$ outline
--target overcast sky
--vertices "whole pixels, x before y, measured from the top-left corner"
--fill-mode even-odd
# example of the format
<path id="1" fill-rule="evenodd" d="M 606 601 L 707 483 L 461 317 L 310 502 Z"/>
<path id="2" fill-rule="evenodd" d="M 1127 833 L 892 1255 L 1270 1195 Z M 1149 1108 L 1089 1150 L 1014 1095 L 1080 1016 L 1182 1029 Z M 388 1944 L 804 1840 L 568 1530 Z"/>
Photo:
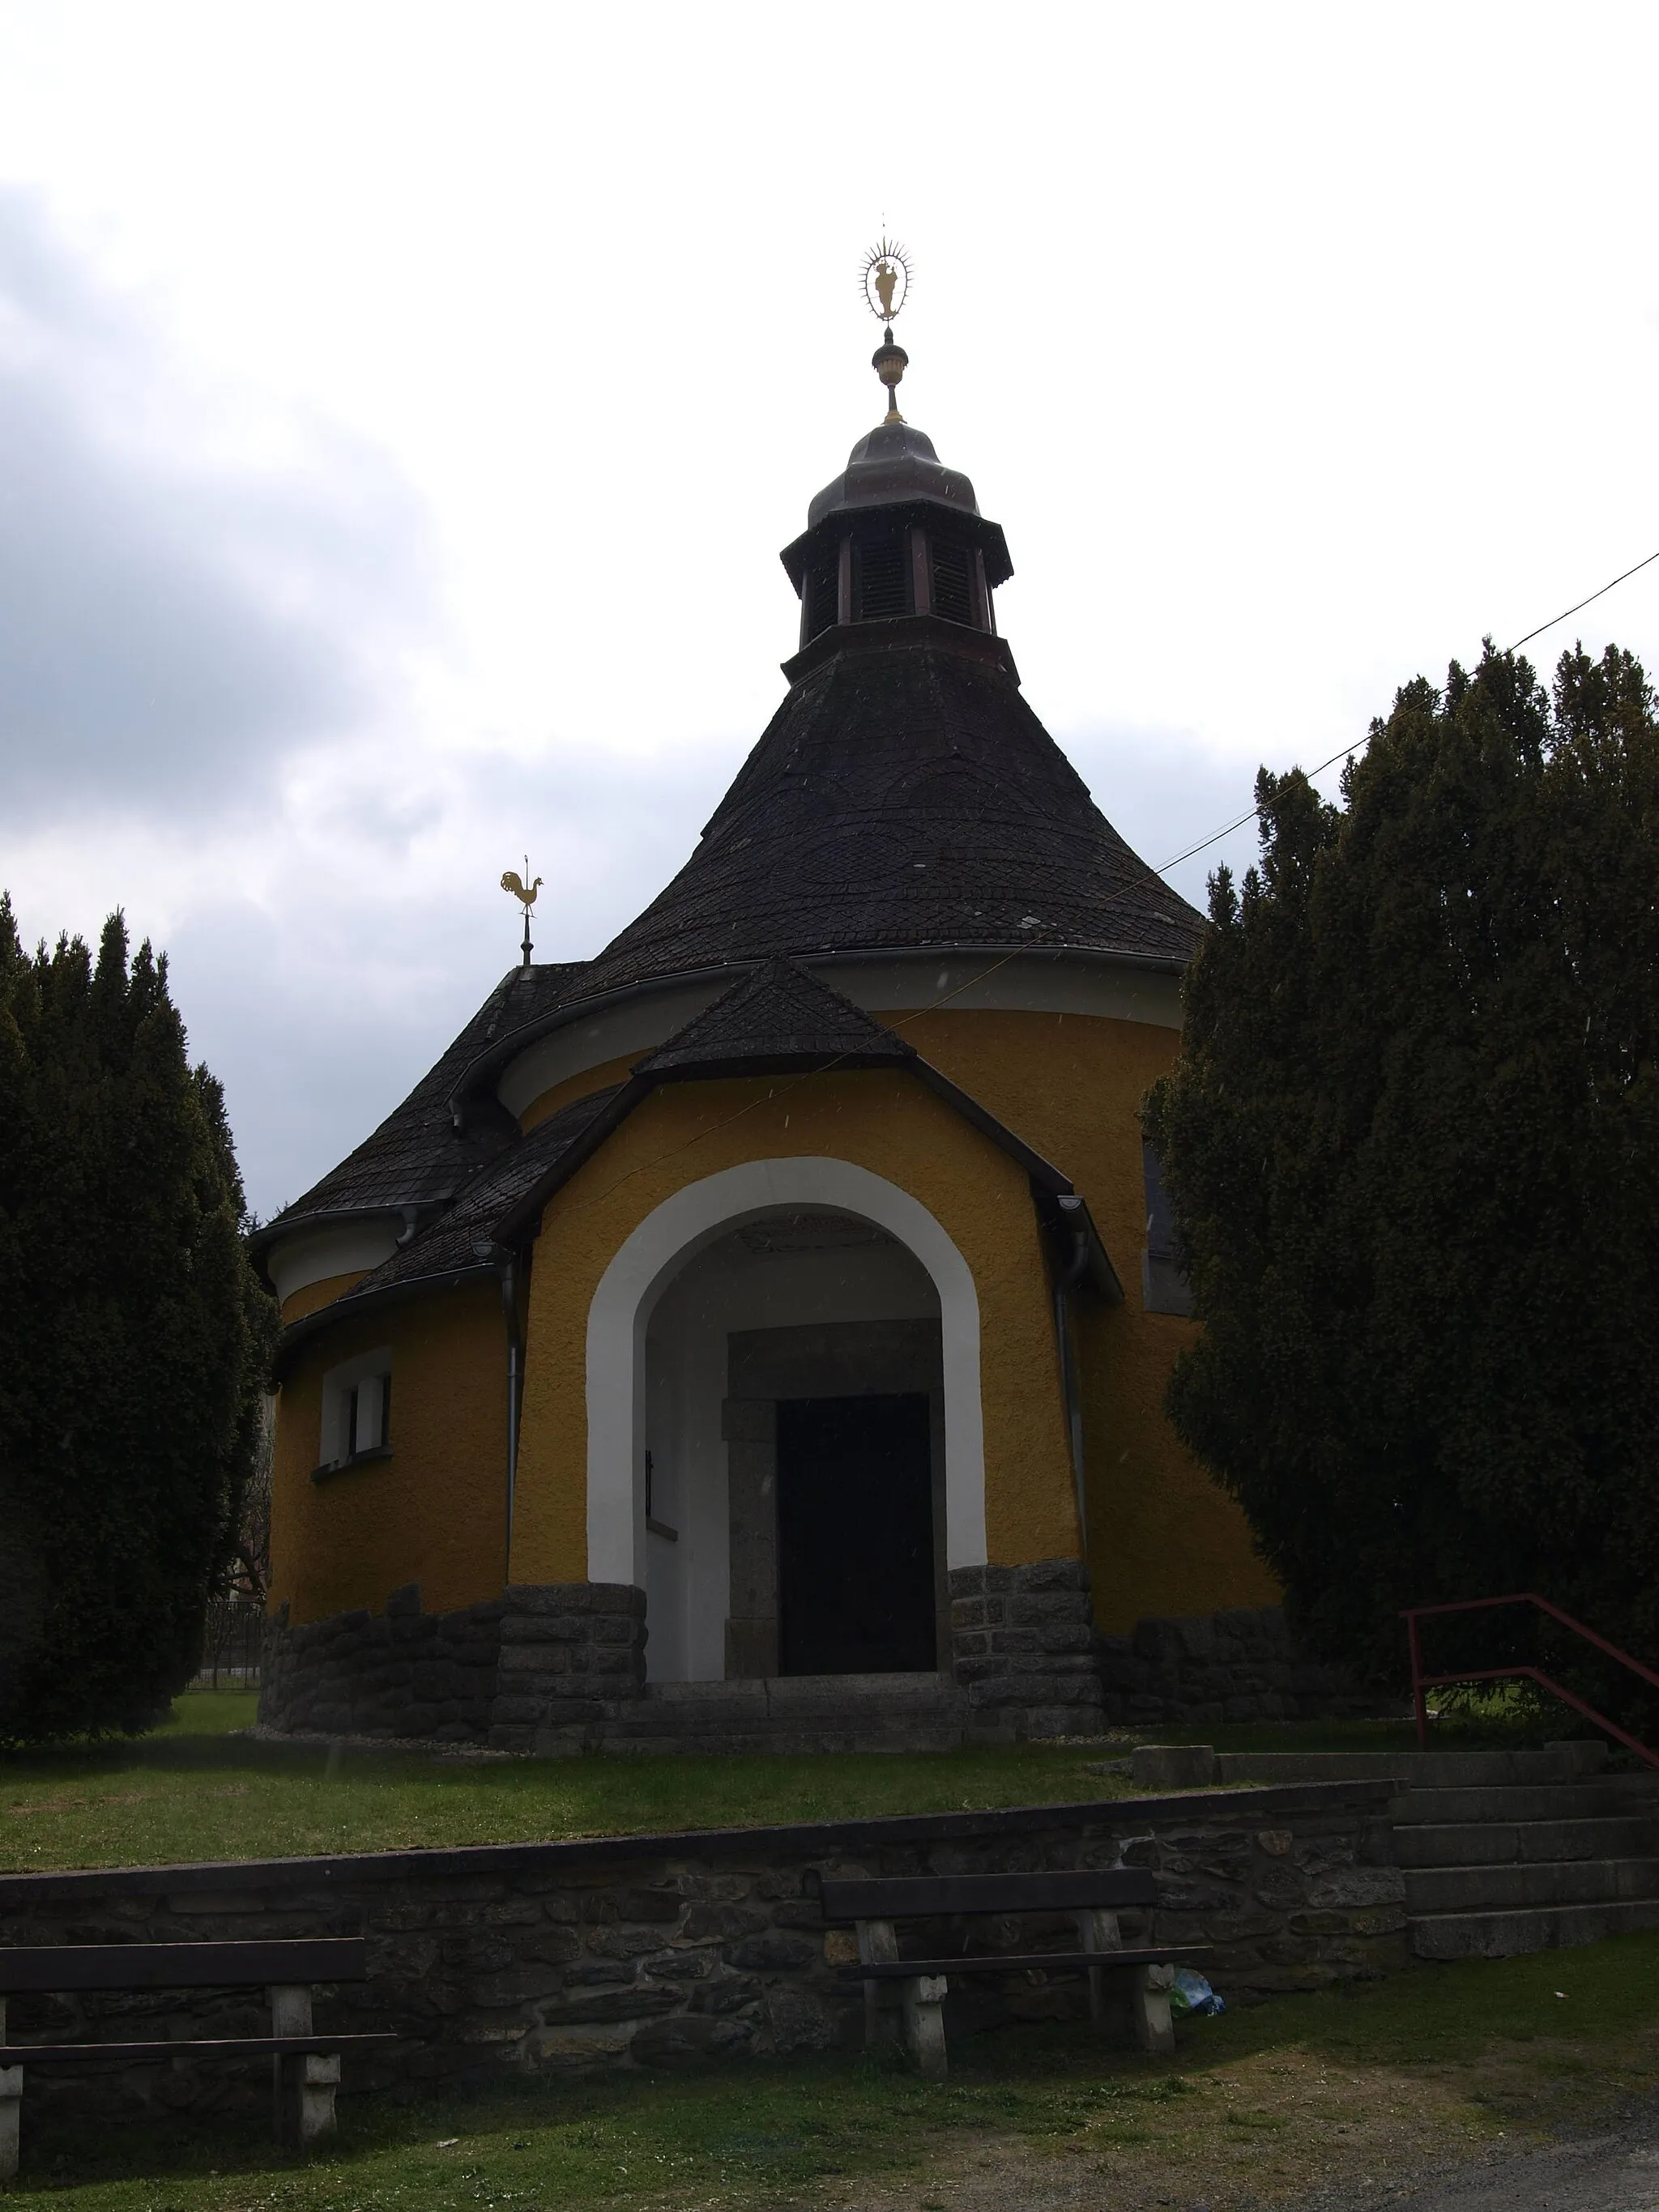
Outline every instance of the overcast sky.
<path id="1" fill-rule="evenodd" d="M 676 868 L 780 697 L 797 605 L 775 556 L 880 408 L 857 268 L 884 222 L 914 255 L 904 406 L 1006 528 L 1018 573 L 998 599 L 1030 699 L 1119 827 L 1155 866 L 1247 808 L 1257 763 L 1313 764 L 1358 738 L 1404 679 L 1515 638 L 1659 547 L 1654 424 L 1659 337 L 1652 118 L 1659 15 L 1650 6 L 1129 7 L 620 5 L 0 0 L 0 871 L 27 938 L 95 927 L 112 905 L 167 950 L 194 1048 L 224 1078 L 252 1200 L 264 1212 L 304 1189 L 396 1103 L 514 957 L 518 922 L 497 879 L 526 853 L 544 878 L 538 953 L 591 956 Z M 1659 563 L 1532 648 L 1546 668 L 1572 637 L 1628 643 L 1659 668 Z M 1197 902 L 1208 866 L 1252 849 L 1244 832 L 1171 876 Z"/>

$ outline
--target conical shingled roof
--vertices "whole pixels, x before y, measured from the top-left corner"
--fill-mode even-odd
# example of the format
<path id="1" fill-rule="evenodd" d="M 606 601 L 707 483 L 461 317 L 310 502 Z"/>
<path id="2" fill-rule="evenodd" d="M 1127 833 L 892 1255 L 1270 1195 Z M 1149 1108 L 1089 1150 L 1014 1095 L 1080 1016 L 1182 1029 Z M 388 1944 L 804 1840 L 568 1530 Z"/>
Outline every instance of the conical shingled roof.
<path id="1" fill-rule="evenodd" d="M 258 1231 L 251 1243 L 256 1258 L 284 1235 L 313 1219 L 410 1206 L 423 1211 L 443 1205 L 477 1171 L 518 1137 L 514 1117 L 487 1102 L 458 1127 L 449 1103 L 462 1073 L 497 1037 L 528 1023 L 577 986 L 585 963 L 575 963 L 512 969 L 406 1099 L 342 1162 Z"/>
<path id="2" fill-rule="evenodd" d="M 633 1071 L 635 1076 L 671 1079 L 703 1073 L 753 1068 L 819 1067 L 833 1063 L 889 1065 L 915 1057 L 914 1048 L 789 959 L 768 960 L 680 1030 Z"/>
<path id="3" fill-rule="evenodd" d="M 1025 702 L 1011 672 L 989 656 L 962 651 L 937 635 L 942 625 L 910 622 L 878 626 L 898 635 L 866 645 L 857 635 L 797 681 L 705 830 L 696 853 L 662 894 L 599 955 L 581 977 L 582 995 L 686 970 L 769 957 L 884 947 L 1061 944 L 1179 965 L 1191 957 L 1202 926 L 1199 916 L 1131 850 L 1097 809 L 1084 783 Z"/>

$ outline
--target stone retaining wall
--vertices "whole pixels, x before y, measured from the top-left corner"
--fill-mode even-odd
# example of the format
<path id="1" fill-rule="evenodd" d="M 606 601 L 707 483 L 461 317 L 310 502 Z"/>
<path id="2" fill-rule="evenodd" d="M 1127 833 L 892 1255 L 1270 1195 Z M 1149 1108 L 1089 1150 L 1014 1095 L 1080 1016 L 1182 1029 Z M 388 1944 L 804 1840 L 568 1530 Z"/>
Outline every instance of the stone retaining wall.
<path id="1" fill-rule="evenodd" d="M 1155 1871 L 1159 1902 L 1148 1915 L 1122 1915 L 1124 1939 L 1214 1946 L 1211 1978 L 1233 2002 L 1394 1970 L 1408 1962 L 1402 1878 L 1395 1863 L 1386 1781 L 1203 1792 L 1084 1805 L 582 1842 L 149 1869 L 0 1877 L 0 1944 L 222 1940 L 361 1934 L 368 1938 L 370 1981 L 320 1993 L 318 2026 L 395 2033 L 397 2047 L 345 2061 L 345 2088 L 403 2094 L 480 2084 L 505 2073 L 552 2073 L 854 2046 L 861 2036 L 861 1984 L 836 1971 L 856 1957 L 852 1930 L 825 1928 L 816 1894 L 822 1877 L 1138 1865 Z M 25 2118 L 263 2106 L 269 2097 L 269 2063 L 175 2061 L 88 2073 L 30 2069 Z M 74 1998 L 14 1997 L 9 2030 L 14 2040 L 262 2033 L 262 1993 L 167 1992 Z M 952 2035 L 1012 2020 L 1083 2016 L 1087 1997 L 1081 1976 L 1024 1972 L 953 1985 L 946 2014 Z M 1066 1916 L 909 1926 L 902 1942 L 915 1955 L 960 1949 L 969 1925 L 976 1945 L 1008 1951 L 1070 1948 L 1075 1934 Z"/>

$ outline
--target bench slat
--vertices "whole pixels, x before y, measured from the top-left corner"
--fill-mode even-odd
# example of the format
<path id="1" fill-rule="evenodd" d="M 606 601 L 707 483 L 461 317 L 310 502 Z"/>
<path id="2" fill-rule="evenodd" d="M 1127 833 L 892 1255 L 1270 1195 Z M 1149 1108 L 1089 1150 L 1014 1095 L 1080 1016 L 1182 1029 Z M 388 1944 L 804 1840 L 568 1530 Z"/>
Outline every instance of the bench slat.
<path id="1" fill-rule="evenodd" d="M 1156 1879 L 1148 1869 L 1118 1869 L 1103 1871 L 1087 1870 L 954 1876 L 925 1876 L 823 1881 L 821 1893 L 823 1917 L 830 1922 L 969 1914 L 1148 1906 L 1157 1903 Z"/>
<path id="2" fill-rule="evenodd" d="M 186 2056 L 194 2057 L 325 2055 L 368 2045 L 386 2045 L 407 2039 L 391 2033 L 346 2033 L 122 2043 L 13 2045 L 0 2046 L 0 2068 L 84 2063 L 94 2060 L 131 2062 Z"/>
<path id="3" fill-rule="evenodd" d="M 1036 1969 L 1073 1971 L 1097 1967 L 1111 1971 L 1212 1956 L 1208 1946 L 1165 1946 L 1156 1948 L 1124 1948 L 1115 1950 L 1013 1954 L 996 1956 L 960 1956 L 848 1964 L 837 1969 L 843 1979 L 893 1979 L 915 1977 L 980 1974 Z"/>
<path id="4" fill-rule="evenodd" d="M 0 1993 L 31 1991 L 116 1990 L 352 1981 L 368 1979 L 366 1942 L 362 1937 L 129 1945 L 0 1947 Z"/>

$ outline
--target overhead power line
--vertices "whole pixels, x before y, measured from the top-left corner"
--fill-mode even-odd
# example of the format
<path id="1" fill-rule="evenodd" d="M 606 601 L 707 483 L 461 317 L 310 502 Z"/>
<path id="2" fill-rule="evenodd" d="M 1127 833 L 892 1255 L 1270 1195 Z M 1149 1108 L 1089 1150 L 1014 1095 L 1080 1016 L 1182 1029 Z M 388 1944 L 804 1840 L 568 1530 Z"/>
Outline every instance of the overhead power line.
<path id="1" fill-rule="evenodd" d="M 1637 573 L 1659 561 L 1657 550 L 1573 605 L 1525 634 L 1506 650 L 1511 653 L 1579 611 Z M 1260 809 L 1254 806 L 1244 814 L 1157 866 L 1154 872 L 1161 875 L 1205 850 L 1256 817 Z M 1327 768 L 1363 749 L 1369 741 L 1368 735 L 1334 754 L 1308 774 L 1310 778 L 1321 775 Z"/>
<path id="2" fill-rule="evenodd" d="M 1512 652 L 1558 623 L 1569 618 L 1630 577 L 1659 559 L 1658 550 L 1571 607 L 1528 633 L 1508 649 Z"/>

